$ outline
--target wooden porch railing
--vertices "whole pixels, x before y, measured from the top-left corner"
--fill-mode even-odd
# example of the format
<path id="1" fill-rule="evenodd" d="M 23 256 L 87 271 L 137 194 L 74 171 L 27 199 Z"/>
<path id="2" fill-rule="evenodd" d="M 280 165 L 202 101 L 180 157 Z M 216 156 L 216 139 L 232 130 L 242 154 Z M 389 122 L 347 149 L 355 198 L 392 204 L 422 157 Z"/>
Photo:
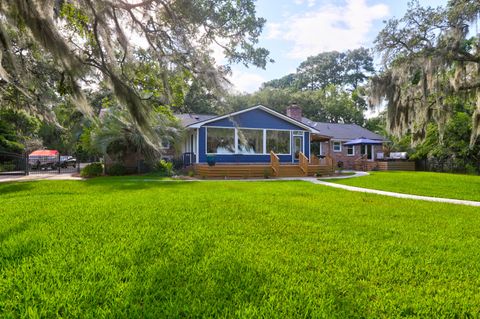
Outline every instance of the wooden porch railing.
<path id="1" fill-rule="evenodd" d="M 311 154 L 310 160 L 312 165 L 320 165 L 320 158 L 313 154 Z"/>
<path id="2" fill-rule="evenodd" d="M 280 168 L 280 161 L 278 156 L 272 151 L 270 153 L 270 159 L 271 167 L 273 171 L 273 175 L 276 176 L 278 176 Z"/>
<path id="3" fill-rule="evenodd" d="M 333 158 L 328 154 L 325 156 L 326 164 L 327 166 L 331 167 L 332 170 L 335 171 L 334 162 Z"/>
<path id="4" fill-rule="evenodd" d="M 305 175 L 308 175 L 308 167 L 309 161 L 307 157 L 305 156 L 303 152 L 299 152 L 299 165 L 301 169 Z"/>

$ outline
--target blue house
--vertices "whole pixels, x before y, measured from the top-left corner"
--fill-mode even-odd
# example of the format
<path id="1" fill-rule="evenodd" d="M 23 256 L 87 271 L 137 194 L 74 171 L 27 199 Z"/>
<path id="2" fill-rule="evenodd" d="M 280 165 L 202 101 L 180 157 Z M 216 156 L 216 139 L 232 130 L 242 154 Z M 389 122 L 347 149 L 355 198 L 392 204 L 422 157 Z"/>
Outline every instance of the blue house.
<path id="1" fill-rule="evenodd" d="M 332 163 L 327 161 L 322 162 L 319 158 L 310 155 L 310 147 L 312 140 L 330 140 L 328 136 L 323 135 L 315 129 L 289 116 L 284 115 L 261 105 L 259 105 L 222 116 L 203 116 L 184 114 L 177 115 L 185 126 L 187 133 L 182 148 L 185 162 L 193 164 L 198 172 L 208 176 L 222 175 L 228 172 L 228 176 L 232 176 L 244 174 L 249 176 L 265 174 L 266 170 L 271 170 L 270 174 L 279 176 L 312 174 L 322 169 L 327 170 L 331 169 Z M 214 166 L 207 165 L 207 160 L 215 162 Z"/>

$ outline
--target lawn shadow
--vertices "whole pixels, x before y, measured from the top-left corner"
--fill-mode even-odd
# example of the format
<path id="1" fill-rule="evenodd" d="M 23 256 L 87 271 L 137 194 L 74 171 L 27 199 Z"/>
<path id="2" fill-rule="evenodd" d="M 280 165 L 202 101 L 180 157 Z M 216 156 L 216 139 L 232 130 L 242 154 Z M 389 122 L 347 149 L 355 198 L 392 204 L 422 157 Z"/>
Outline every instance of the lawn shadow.
<path id="1" fill-rule="evenodd" d="M 219 258 L 212 254 L 213 245 L 199 239 L 193 243 L 193 247 L 181 246 L 184 251 L 180 253 L 177 245 L 165 246 L 160 250 L 153 248 L 149 251 L 141 250 L 133 259 L 142 263 L 136 265 L 134 272 L 139 275 L 130 285 L 125 297 L 129 302 L 122 301 L 122 305 L 129 306 L 120 313 L 127 313 L 129 317 L 139 316 L 144 317 L 221 317 L 235 314 L 244 309 L 258 306 L 264 297 L 264 292 L 262 288 L 268 281 L 266 275 L 250 262 L 246 262 L 231 254 Z"/>
<path id="2" fill-rule="evenodd" d="M 33 188 L 34 187 L 30 184 L 32 183 L 24 182 L 8 182 L 4 183 L 0 183 L 0 195 L 10 194 L 29 190 Z"/>
<path id="3" fill-rule="evenodd" d="M 92 187 L 100 187 L 106 190 L 112 191 L 117 190 L 141 190 L 157 188 L 170 189 L 179 187 L 184 186 L 188 183 L 195 183 L 197 182 L 175 181 L 165 181 L 152 179 L 138 180 L 125 179 L 127 180 L 113 179 L 99 178 L 97 179 L 91 179 L 84 181 L 85 185 Z"/>
<path id="4" fill-rule="evenodd" d="M 30 239 L 24 241 L 16 240 L 12 242 L 8 242 L 10 238 L 17 236 L 26 231 L 30 228 L 32 224 L 36 224 L 37 219 L 29 219 L 21 222 L 1 232 L 0 233 L 0 249 L 2 257 L 0 260 L 0 270 L 6 268 L 12 263 L 17 264 L 22 260 L 33 255 L 39 251 L 40 243 L 38 240 Z"/>

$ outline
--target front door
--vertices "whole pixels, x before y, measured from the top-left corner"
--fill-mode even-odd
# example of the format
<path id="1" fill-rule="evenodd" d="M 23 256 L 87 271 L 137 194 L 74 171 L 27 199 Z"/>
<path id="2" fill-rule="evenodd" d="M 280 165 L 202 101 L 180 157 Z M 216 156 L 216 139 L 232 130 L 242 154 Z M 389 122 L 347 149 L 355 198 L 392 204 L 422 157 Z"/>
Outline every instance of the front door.
<path id="1" fill-rule="evenodd" d="M 293 136 L 293 162 L 298 162 L 299 160 L 299 153 L 302 152 L 303 152 L 303 136 Z"/>

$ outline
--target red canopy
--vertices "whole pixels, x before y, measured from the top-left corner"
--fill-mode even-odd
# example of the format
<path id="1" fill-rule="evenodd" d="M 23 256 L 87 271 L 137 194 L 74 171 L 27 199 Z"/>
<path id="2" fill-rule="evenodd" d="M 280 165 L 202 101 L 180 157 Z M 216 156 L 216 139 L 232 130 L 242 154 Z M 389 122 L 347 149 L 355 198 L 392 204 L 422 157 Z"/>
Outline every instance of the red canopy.
<path id="1" fill-rule="evenodd" d="M 55 156 L 59 154 L 60 153 L 56 150 L 36 150 L 31 153 L 30 156 Z"/>

